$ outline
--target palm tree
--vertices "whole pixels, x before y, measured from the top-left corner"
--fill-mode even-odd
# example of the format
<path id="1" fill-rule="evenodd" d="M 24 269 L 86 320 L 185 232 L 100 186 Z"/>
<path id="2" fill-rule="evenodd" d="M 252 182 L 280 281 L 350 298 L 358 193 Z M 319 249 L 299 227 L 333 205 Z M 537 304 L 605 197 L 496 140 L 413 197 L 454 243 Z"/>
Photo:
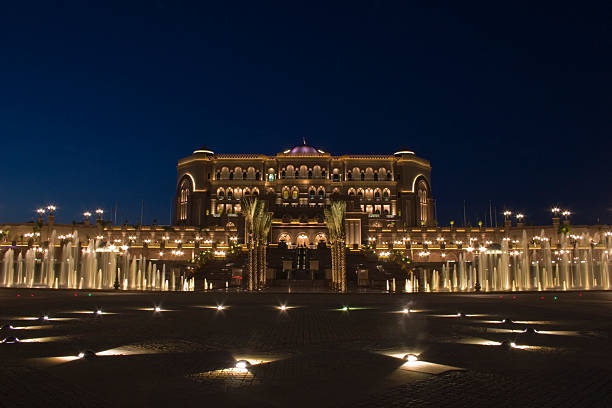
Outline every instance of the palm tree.
<path id="1" fill-rule="evenodd" d="M 342 293 L 346 292 L 345 253 L 345 224 L 346 202 L 342 201 L 333 201 L 329 209 L 324 210 L 325 221 L 328 227 L 332 256 L 332 288 L 339 289 Z"/>
<path id="2" fill-rule="evenodd" d="M 265 210 L 265 206 L 262 206 L 260 213 L 259 212 L 255 226 L 255 233 L 257 245 L 258 257 L 258 276 L 259 286 L 262 287 L 266 284 L 266 264 L 267 238 L 271 227 L 272 219 L 272 214 Z"/>
<path id="3" fill-rule="evenodd" d="M 263 205 L 263 202 L 256 197 L 253 197 L 248 199 L 243 200 L 241 207 L 243 216 L 245 217 L 246 242 L 248 250 L 248 273 L 249 277 L 248 286 L 248 290 L 252 292 L 256 284 L 256 279 L 255 274 L 257 270 L 257 261 L 255 251 L 256 251 L 254 226 L 256 225 L 256 221 Z"/>

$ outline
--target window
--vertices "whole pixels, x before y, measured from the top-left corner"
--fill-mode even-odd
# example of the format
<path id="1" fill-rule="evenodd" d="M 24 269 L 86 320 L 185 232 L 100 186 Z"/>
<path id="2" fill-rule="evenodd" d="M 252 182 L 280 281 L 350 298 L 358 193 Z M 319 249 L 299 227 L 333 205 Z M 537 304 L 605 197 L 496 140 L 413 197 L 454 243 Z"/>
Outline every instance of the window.
<path id="1" fill-rule="evenodd" d="M 231 189 L 228 189 L 227 194 L 228 201 L 229 199 L 230 201 L 233 197 L 233 193 Z"/>
<path id="2" fill-rule="evenodd" d="M 218 181 L 221 177 L 221 174 L 222 173 L 218 172 L 216 174 L 216 178 Z"/>
<path id="3" fill-rule="evenodd" d="M 308 179 L 312 179 L 313 172 L 311 171 L 313 170 L 309 170 L 308 173 Z"/>
<path id="4" fill-rule="evenodd" d="M 257 197 L 259 194 L 259 190 L 255 188 L 253 191 L 253 196 Z"/>
<path id="5" fill-rule="evenodd" d="M 359 198 L 362 198 L 363 196 L 363 191 L 361 190 L 359 190 L 357 194 Z"/>
<path id="6" fill-rule="evenodd" d="M 260 180 L 260 172 L 258 172 L 260 171 L 256 172 L 255 178 L 256 180 Z"/>
<path id="7" fill-rule="evenodd" d="M 323 169 L 321 173 L 322 177 L 322 178 L 326 178 L 326 171 L 324 170 Z"/>
<path id="8" fill-rule="evenodd" d="M 211 178 L 211 173 L 208 173 L 207 175 L 207 179 L 210 180 Z"/>
<path id="9" fill-rule="evenodd" d="M 425 182 L 421 180 L 418 185 L 417 191 L 419 210 L 419 220 L 421 225 L 426 225 L 428 221 L 428 195 L 427 186 Z"/>
<path id="10" fill-rule="evenodd" d="M 274 175 L 273 173 L 269 173 L 268 176 L 268 181 L 270 182 L 274 181 Z"/>
<path id="11" fill-rule="evenodd" d="M 355 194 L 354 190 L 350 190 L 348 195 L 351 197 L 353 197 Z"/>
<path id="12" fill-rule="evenodd" d="M 244 180 L 246 180 L 247 176 L 247 172 L 245 171 L 243 171 L 242 178 Z"/>
<path id="13" fill-rule="evenodd" d="M 347 175 L 347 178 L 350 182 L 352 179 L 352 173 L 350 170 Z"/>
<path id="14" fill-rule="evenodd" d="M 376 199 L 380 199 L 380 191 L 376 190 L 374 194 L 374 196 Z"/>
<path id="15" fill-rule="evenodd" d="M 286 178 L 286 171 L 284 170 L 282 170 L 281 174 L 281 178 L 284 178 L 282 179 Z"/>
<path id="16" fill-rule="evenodd" d="M 218 199 L 222 200 L 223 198 L 224 200 L 224 192 L 222 189 L 217 192 Z"/>
<path id="17" fill-rule="evenodd" d="M 179 205 L 179 217 L 181 221 L 187 221 L 187 211 L 188 201 L 190 190 L 190 184 L 188 180 L 183 180 L 181 184 L 180 190 Z"/>
<path id="18" fill-rule="evenodd" d="M 339 180 L 339 174 L 333 174 L 333 178 L 332 178 L 334 182 L 338 182 Z"/>
<path id="19" fill-rule="evenodd" d="M 287 189 L 283 190 L 282 195 L 283 199 L 288 199 L 289 197 L 289 191 L 290 190 Z"/>
<path id="20" fill-rule="evenodd" d="M 377 181 L 378 181 L 378 173 L 376 173 L 378 172 L 374 173 L 374 180 Z"/>
<path id="21" fill-rule="evenodd" d="M 391 172 L 387 172 L 387 173 L 386 177 L 387 181 L 391 181 L 392 180 L 392 176 Z"/>
<path id="22" fill-rule="evenodd" d="M 309 198 L 312 200 L 314 200 L 315 196 L 315 190 L 310 190 L 309 193 Z"/>
<path id="23" fill-rule="evenodd" d="M 250 196 L 250 191 L 247 189 L 245 189 L 244 194 L 245 198 L 246 197 Z"/>
<path id="24" fill-rule="evenodd" d="M 388 199 L 389 197 L 389 190 L 387 190 L 385 189 L 383 193 L 383 197 L 384 199 Z"/>
<path id="25" fill-rule="evenodd" d="M 230 172 L 229 177 L 230 180 L 233 180 L 234 174 L 233 172 Z"/>
<path id="26" fill-rule="evenodd" d="M 297 170 L 295 170 L 295 178 L 299 178 L 299 171 Z"/>
<path id="27" fill-rule="evenodd" d="M 297 189 L 293 189 L 295 190 L 292 190 L 292 198 L 293 200 L 297 200 L 299 195 L 299 193 Z"/>
<path id="28" fill-rule="evenodd" d="M 365 176 L 364 172 L 361 172 L 360 179 L 361 177 L 361 181 L 364 181 L 365 180 Z"/>
<path id="29" fill-rule="evenodd" d="M 319 189 L 318 193 L 319 199 L 322 199 L 320 200 L 324 199 L 324 191 L 323 189 Z"/>

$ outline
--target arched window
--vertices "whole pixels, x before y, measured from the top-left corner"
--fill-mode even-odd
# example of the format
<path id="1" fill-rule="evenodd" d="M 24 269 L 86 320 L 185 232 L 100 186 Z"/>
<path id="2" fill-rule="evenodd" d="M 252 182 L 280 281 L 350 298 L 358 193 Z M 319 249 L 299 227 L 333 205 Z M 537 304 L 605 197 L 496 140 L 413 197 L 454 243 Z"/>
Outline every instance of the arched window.
<path id="1" fill-rule="evenodd" d="M 299 193 L 297 189 L 293 189 L 292 192 L 292 198 L 293 200 L 297 200 L 299 196 Z"/>
<path id="2" fill-rule="evenodd" d="M 252 195 L 256 197 L 259 195 L 259 190 L 256 188 L 254 188 L 252 192 Z"/>
<path id="3" fill-rule="evenodd" d="M 313 174 L 312 170 L 309 170 L 308 173 L 308 179 L 312 179 Z"/>
<path id="4" fill-rule="evenodd" d="M 295 170 L 295 178 L 299 178 L 299 170 Z"/>
<path id="5" fill-rule="evenodd" d="M 333 174 L 332 180 L 335 182 L 338 182 L 339 180 L 339 174 L 335 174 L 337 173 Z"/>
<path id="6" fill-rule="evenodd" d="M 219 180 L 221 179 L 221 172 L 218 171 L 216 174 L 216 179 Z"/>
<path id="7" fill-rule="evenodd" d="M 360 177 L 362 182 L 363 181 L 365 180 L 365 173 L 363 172 L 362 171 Z"/>
<path id="8" fill-rule="evenodd" d="M 355 196 L 355 192 L 352 188 L 348 193 L 349 197 L 351 197 Z"/>
<path id="9" fill-rule="evenodd" d="M 389 190 L 387 189 L 386 188 L 383 192 L 383 197 L 384 199 L 388 199 L 389 197 Z"/>
<path id="10" fill-rule="evenodd" d="M 249 197 L 250 196 L 250 192 L 249 189 L 245 189 L 244 191 L 244 195 L 245 197 Z"/>
<path id="11" fill-rule="evenodd" d="M 387 172 L 387 173 L 386 177 L 387 181 L 391 181 L 392 180 L 392 176 L 391 172 Z"/>
<path id="12" fill-rule="evenodd" d="M 389 214 L 389 210 L 388 209 L 384 209 L 384 215 L 388 215 Z"/>
<path id="13" fill-rule="evenodd" d="M 326 178 L 326 171 L 324 170 L 322 170 L 321 174 L 322 178 Z"/>
<path id="14" fill-rule="evenodd" d="M 268 180 L 269 182 L 273 182 L 274 180 L 274 175 L 273 173 L 269 173 L 268 176 Z"/>
<path id="15" fill-rule="evenodd" d="M 228 189 L 227 192 L 227 196 L 228 200 L 231 200 L 233 197 L 233 191 L 230 189 Z"/>
<path id="16" fill-rule="evenodd" d="M 375 199 L 380 199 L 380 191 L 378 190 L 376 190 L 374 194 Z"/>
<path id="17" fill-rule="evenodd" d="M 312 189 L 309 192 L 309 196 L 310 200 L 314 200 L 315 196 L 315 191 L 316 190 Z"/>
<path id="18" fill-rule="evenodd" d="M 232 180 L 233 180 L 234 176 L 234 175 L 233 171 L 229 173 L 229 179 Z"/>
<path id="19" fill-rule="evenodd" d="M 188 179 L 184 179 L 181 183 L 180 187 L 179 202 L 179 218 L 182 222 L 187 220 L 187 210 L 189 197 L 191 190 L 191 185 Z"/>
<path id="20" fill-rule="evenodd" d="M 375 172 L 374 175 L 374 181 L 378 181 L 378 172 Z"/>
<path id="21" fill-rule="evenodd" d="M 243 171 L 242 178 L 244 180 L 248 179 L 247 178 L 247 172 L 245 171 Z"/>
<path id="22" fill-rule="evenodd" d="M 321 187 L 318 191 L 318 195 L 320 200 L 324 199 L 325 194 L 323 189 Z"/>
<path id="23" fill-rule="evenodd" d="M 361 190 L 358 190 L 357 195 L 360 199 L 361 198 L 363 197 L 363 190 L 359 189 Z"/>
<path id="24" fill-rule="evenodd" d="M 260 173 L 261 172 L 257 171 L 255 177 L 256 180 L 260 180 Z"/>
<path id="25" fill-rule="evenodd" d="M 428 221 L 428 190 L 426 182 L 424 180 L 420 180 L 418 184 L 417 191 L 419 210 L 419 220 L 421 225 L 427 225 Z"/>
<path id="26" fill-rule="evenodd" d="M 223 200 L 225 196 L 224 190 L 223 189 L 219 189 L 217 192 L 217 196 L 219 200 Z"/>
<path id="27" fill-rule="evenodd" d="M 289 198 L 289 191 L 288 189 L 284 189 L 282 192 L 282 198 L 286 200 L 287 199 Z"/>
<path id="28" fill-rule="evenodd" d="M 352 172 L 350 171 L 348 171 L 347 178 L 350 182 L 352 179 Z"/>
<path id="29" fill-rule="evenodd" d="M 287 171 L 283 170 L 281 172 L 281 178 L 284 178 L 282 179 L 286 178 L 286 172 Z"/>

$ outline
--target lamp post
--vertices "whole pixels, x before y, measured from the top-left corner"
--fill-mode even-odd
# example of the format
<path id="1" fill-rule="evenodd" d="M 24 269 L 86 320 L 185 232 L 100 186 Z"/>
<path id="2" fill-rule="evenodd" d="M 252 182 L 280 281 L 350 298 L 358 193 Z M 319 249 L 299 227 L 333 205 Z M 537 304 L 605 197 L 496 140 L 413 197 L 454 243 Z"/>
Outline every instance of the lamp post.
<path id="1" fill-rule="evenodd" d="M 511 227 L 511 223 L 512 223 L 511 219 L 512 211 L 506 210 L 503 212 L 504 218 L 505 216 L 504 224 L 505 228 L 507 228 Z"/>

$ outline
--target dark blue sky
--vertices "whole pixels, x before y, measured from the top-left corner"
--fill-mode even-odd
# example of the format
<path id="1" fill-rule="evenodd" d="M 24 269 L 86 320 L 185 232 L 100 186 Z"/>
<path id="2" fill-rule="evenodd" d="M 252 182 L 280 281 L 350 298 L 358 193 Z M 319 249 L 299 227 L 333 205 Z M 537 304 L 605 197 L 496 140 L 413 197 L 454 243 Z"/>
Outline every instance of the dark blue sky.
<path id="1" fill-rule="evenodd" d="M 501 213 L 503 206 L 526 213 L 528 222 L 549 222 L 549 209 L 554 203 L 575 211 L 574 222 L 612 222 L 612 140 L 612 7 L 609 2 L 583 4 L 491 2 L 466 7 L 462 2 L 307 2 L 269 2 L 91 1 L 4 2 L 0 11 L 0 134 L 2 138 L 2 176 L 0 183 L 0 223 L 31 220 L 37 207 L 52 202 L 58 206 L 58 221 L 80 220 L 82 211 L 100 206 L 110 211 L 116 200 L 119 204 L 119 221 L 139 222 L 141 200 L 145 201 L 145 222 L 168 223 L 176 179 L 176 161 L 204 143 L 219 153 L 256 152 L 272 154 L 299 143 L 304 135 L 309 143 L 333 153 L 391 153 L 404 144 L 433 163 L 433 188 L 440 222 L 462 221 L 464 199 L 472 224 L 483 218 L 491 199 Z"/>

